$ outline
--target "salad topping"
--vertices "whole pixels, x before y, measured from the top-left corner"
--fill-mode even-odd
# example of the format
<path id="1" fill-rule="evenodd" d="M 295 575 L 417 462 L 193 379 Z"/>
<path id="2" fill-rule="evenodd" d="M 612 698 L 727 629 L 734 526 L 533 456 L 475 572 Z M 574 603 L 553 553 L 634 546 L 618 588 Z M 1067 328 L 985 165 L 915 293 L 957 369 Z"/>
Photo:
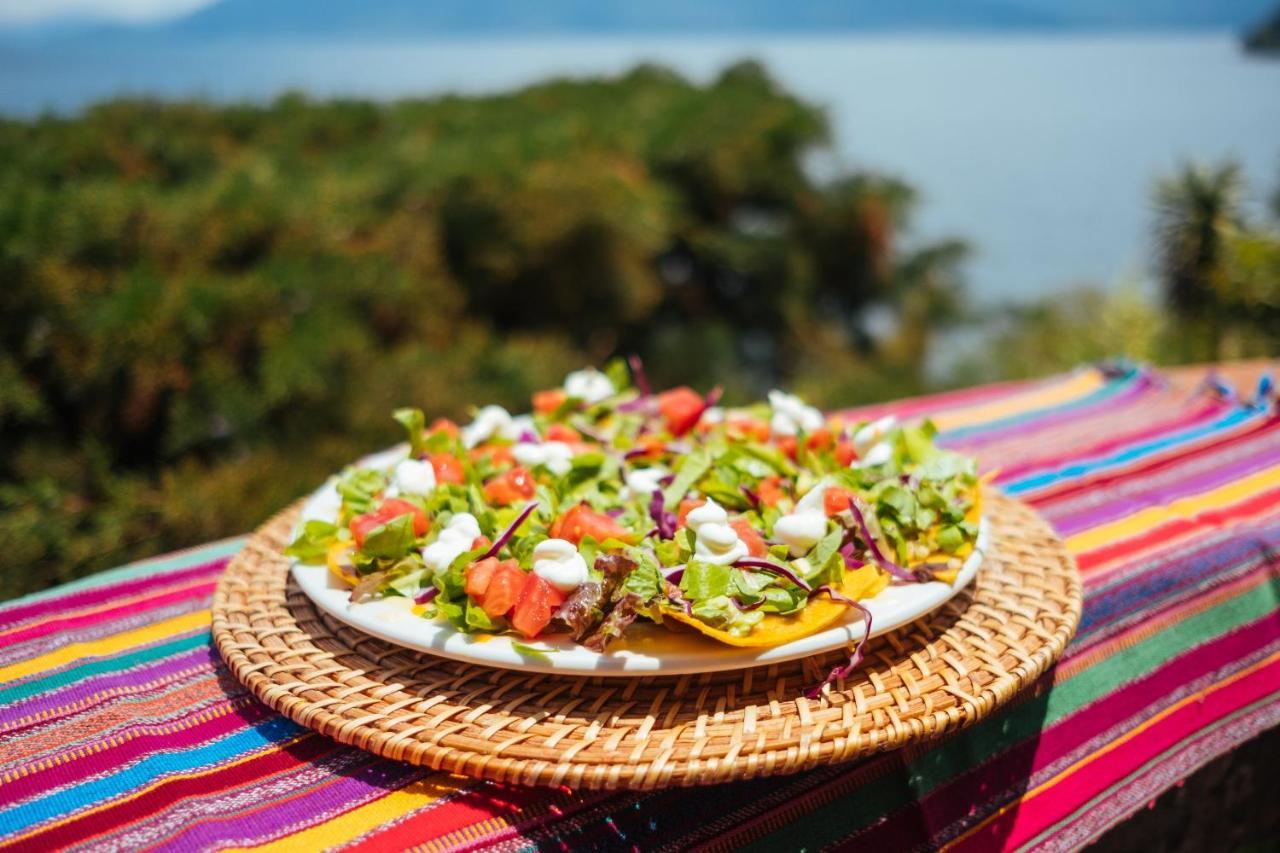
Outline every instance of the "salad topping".
<path id="1" fill-rule="evenodd" d="M 404 456 L 388 469 L 354 466 L 341 473 L 330 496 L 312 502 L 288 554 L 304 562 L 324 563 L 352 587 L 352 601 L 405 596 L 422 618 L 447 620 L 464 632 L 568 635 L 588 648 L 602 651 L 640 620 L 742 646 L 777 645 L 813 633 L 843 618 L 871 618 L 861 602 L 890 584 L 952 580 L 976 540 L 981 495 L 973 459 L 936 447 L 930 421 L 902 425 L 891 417 L 864 424 L 826 416 L 791 393 L 771 391 L 765 404 L 721 409 L 718 390 L 703 396 L 687 386 L 653 394 L 637 361 L 574 371 L 560 387 L 534 394 L 533 414 L 514 416 L 498 405 L 483 406 L 462 428 L 444 419 L 427 426 L 421 410 L 403 409 L 394 414 L 409 434 Z M 841 678 L 860 658 L 860 648 L 851 663 L 832 672 Z"/>

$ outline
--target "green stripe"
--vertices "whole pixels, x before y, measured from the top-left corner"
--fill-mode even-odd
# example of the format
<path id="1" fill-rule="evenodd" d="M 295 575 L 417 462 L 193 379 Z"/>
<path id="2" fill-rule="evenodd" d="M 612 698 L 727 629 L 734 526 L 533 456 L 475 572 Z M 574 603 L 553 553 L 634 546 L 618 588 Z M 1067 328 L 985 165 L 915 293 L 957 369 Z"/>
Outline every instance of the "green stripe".
<path id="1" fill-rule="evenodd" d="M 210 630 L 203 630 L 161 644 L 141 649 L 122 656 L 112 656 L 96 660 L 34 680 L 21 683 L 0 691 L 0 706 L 22 700 L 37 694 L 69 685 L 78 681 L 103 673 L 120 672 L 203 646 L 211 646 L 212 638 Z"/>
<path id="2" fill-rule="evenodd" d="M 1270 584 L 1260 582 L 1249 591 L 1181 622 L 1134 646 L 1118 652 L 1053 688 L 1046 697 L 1037 697 L 1017 705 L 945 741 L 902 768 L 906 777 L 887 784 L 874 781 L 859 789 L 856 797 L 838 800 L 814 809 L 800 823 L 788 825 L 751 843 L 745 849 L 809 848 L 825 846 L 859 831 L 892 812 L 924 798 L 938 786 L 1032 736 L 1131 681 L 1135 681 L 1173 658 L 1276 611 L 1278 597 Z"/>
<path id="3" fill-rule="evenodd" d="M 217 559 L 231 556 L 238 552 L 249 539 L 242 536 L 204 545 L 188 550 L 140 561 L 100 572 L 61 585 L 0 604 L 0 614 L 6 609 L 68 594 L 162 572 L 179 570 Z"/>

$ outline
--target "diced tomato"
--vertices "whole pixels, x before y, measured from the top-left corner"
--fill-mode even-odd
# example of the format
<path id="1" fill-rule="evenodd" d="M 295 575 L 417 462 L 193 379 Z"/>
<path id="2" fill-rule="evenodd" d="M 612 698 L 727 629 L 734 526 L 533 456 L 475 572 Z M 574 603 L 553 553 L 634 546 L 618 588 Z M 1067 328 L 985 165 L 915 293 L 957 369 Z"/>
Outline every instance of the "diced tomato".
<path id="1" fill-rule="evenodd" d="M 531 498 L 536 492 L 536 483 L 531 473 L 524 467 L 518 466 L 508 470 L 484 485 L 484 493 L 487 500 L 492 503 L 499 505 L 507 505 Z"/>
<path id="2" fill-rule="evenodd" d="M 470 450 L 470 458 L 474 461 L 478 461 L 484 458 L 489 458 L 493 465 L 500 468 L 516 464 L 512 449 L 509 445 L 501 445 L 487 444 Z"/>
<path id="3" fill-rule="evenodd" d="M 526 578 L 510 618 L 511 626 L 529 639 L 539 634 L 550 622 L 555 610 L 565 601 L 565 595 L 536 574 L 530 573 Z"/>
<path id="4" fill-rule="evenodd" d="M 471 550 L 477 550 L 482 548 L 487 549 L 492 546 L 492 540 L 488 537 L 482 534 L 475 538 L 471 544 Z"/>
<path id="5" fill-rule="evenodd" d="M 567 393 L 562 389 L 550 389 L 536 392 L 532 396 L 532 404 L 535 412 L 543 414 L 552 414 L 561 407 L 567 399 Z"/>
<path id="6" fill-rule="evenodd" d="M 729 522 L 730 526 L 737 532 L 740 539 L 747 546 L 749 554 L 754 557 L 763 557 L 768 555 L 768 547 L 764 540 L 759 533 L 751 524 L 747 518 L 739 516 Z"/>
<path id="7" fill-rule="evenodd" d="M 681 527 L 687 523 L 687 517 L 690 512 L 706 503 L 705 499 L 684 499 L 679 504 L 677 513 L 678 523 Z"/>
<path id="8" fill-rule="evenodd" d="M 851 505 L 854 493 L 839 487 L 833 486 L 826 489 L 824 496 L 824 510 L 826 515 L 831 516 L 838 514 L 848 509 Z"/>
<path id="9" fill-rule="evenodd" d="M 368 534 L 378 527 L 401 515 L 412 514 L 414 536 L 423 536 L 429 529 L 429 520 L 425 512 L 415 504 L 396 498 L 385 499 L 374 511 L 359 515 L 351 519 L 349 527 L 357 547 L 362 547 Z"/>
<path id="10" fill-rule="evenodd" d="M 657 395 L 659 409 L 665 420 L 669 431 L 674 435 L 679 436 L 685 434 L 696 425 L 705 408 L 704 398 L 688 386 L 682 386 Z"/>
<path id="11" fill-rule="evenodd" d="M 494 618 L 504 616 L 515 606 L 528 577 L 533 576 L 521 570 L 515 559 L 509 559 L 497 563 L 489 578 L 480 603 L 485 613 Z"/>
<path id="12" fill-rule="evenodd" d="M 362 548 L 367 535 L 373 530 L 382 525 L 385 521 L 376 510 L 353 517 L 349 523 L 349 528 L 357 547 Z"/>
<path id="13" fill-rule="evenodd" d="M 434 470 L 437 482 L 445 484 L 461 484 L 465 482 L 465 474 L 462 462 L 450 454 L 441 452 L 430 455 L 430 462 Z"/>
<path id="14" fill-rule="evenodd" d="M 402 515 L 413 514 L 413 529 L 415 536 L 423 536 L 429 529 L 429 520 L 424 510 L 411 502 L 397 498 L 390 498 L 383 501 L 377 511 L 384 523 Z"/>
<path id="15" fill-rule="evenodd" d="M 832 446 L 833 438 L 829 429 L 824 426 L 814 430 L 807 435 L 805 443 L 806 448 L 813 450 L 818 450 L 827 449 Z"/>
<path id="16" fill-rule="evenodd" d="M 456 423 L 446 418 L 441 417 L 436 419 L 427 429 L 428 434 L 442 433 L 454 437 L 459 436 L 459 428 Z"/>
<path id="17" fill-rule="evenodd" d="M 630 537 L 630 532 L 607 515 L 593 510 L 585 503 L 580 503 L 562 514 L 553 524 L 549 532 L 552 537 L 566 540 L 578 545 L 585 536 L 590 536 L 599 543 L 611 538 L 627 541 Z"/>
<path id="18" fill-rule="evenodd" d="M 756 490 L 761 503 L 768 507 L 776 506 L 786 494 L 781 487 L 781 478 L 775 474 L 761 479 Z"/>
<path id="19" fill-rule="evenodd" d="M 768 440 L 770 433 L 769 424 L 765 421 L 754 418 L 730 417 L 727 422 L 729 433 L 762 442 Z"/>
<path id="20" fill-rule="evenodd" d="M 572 444 L 581 441 L 581 436 L 577 431 L 567 425 L 559 424 L 552 424 L 547 427 L 545 434 L 546 440 L 563 442 Z"/>
<path id="21" fill-rule="evenodd" d="M 846 439 L 841 439 L 836 442 L 834 453 L 836 461 L 842 466 L 848 467 L 858 456 L 857 452 L 852 442 Z"/>
<path id="22" fill-rule="evenodd" d="M 797 439 L 793 436 L 779 436 L 775 439 L 775 443 L 779 450 L 789 458 L 795 461 L 797 453 Z"/>
<path id="23" fill-rule="evenodd" d="M 658 458 L 665 452 L 666 442 L 659 436 L 649 435 L 638 438 L 629 460 L 633 462 L 646 461 L 651 461 Z"/>
<path id="24" fill-rule="evenodd" d="M 478 601 L 483 602 L 484 594 L 499 563 L 496 557 L 491 557 L 472 563 L 465 569 L 465 592 Z"/>

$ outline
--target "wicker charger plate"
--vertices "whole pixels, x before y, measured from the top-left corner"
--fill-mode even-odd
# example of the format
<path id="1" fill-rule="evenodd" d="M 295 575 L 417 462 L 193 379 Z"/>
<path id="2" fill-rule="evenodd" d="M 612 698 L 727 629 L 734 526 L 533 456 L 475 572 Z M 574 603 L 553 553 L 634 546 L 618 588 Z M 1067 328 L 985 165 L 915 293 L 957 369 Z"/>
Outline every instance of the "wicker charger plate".
<path id="1" fill-rule="evenodd" d="M 611 678 L 523 673 L 456 662 L 388 644 L 320 614 L 291 580 L 282 550 L 300 504 L 281 513 L 260 528 L 228 566 L 214 595 L 213 639 L 232 673 L 266 704 L 305 726 L 381 756 L 495 781 L 591 788 L 646 788 L 702 784 L 796 771 L 905 745 L 977 722 L 1039 676 L 1061 654 L 1080 617 L 1082 591 L 1075 563 L 1056 534 L 1026 505 L 993 493 L 983 502 L 992 526 L 992 543 L 974 585 L 925 618 L 869 642 L 867 659 L 852 677 L 817 700 L 803 695 L 844 656 L 841 652 L 751 669 L 697 675 Z"/>

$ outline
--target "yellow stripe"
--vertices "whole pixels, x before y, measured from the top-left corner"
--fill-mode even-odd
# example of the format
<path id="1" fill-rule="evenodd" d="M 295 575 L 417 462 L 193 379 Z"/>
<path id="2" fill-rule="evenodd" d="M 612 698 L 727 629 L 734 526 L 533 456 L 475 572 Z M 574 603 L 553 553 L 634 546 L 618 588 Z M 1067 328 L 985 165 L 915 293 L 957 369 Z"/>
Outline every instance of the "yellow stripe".
<path id="1" fill-rule="evenodd" d="M 932 419 L 941 430 L 949 430 L 984 423 L 1039 408 L 1047 407 L 1085 396 L 1101 387 L 1106 380 L 1098 370 L 1083 371 L 1064 382 L 1021 395 L 983 405 L 939 414 Z"/>
<path id="2" fill-rule="evenodd" d="M 1017 799 L 1001 808 L 941 848 L 947 850 L 952 848 L 1012 808 L 1017 808 L 1112 751 L 1136 737 L 1149 728 L 1186 706 L 1203 701 L 1206 697 L 1225 688 L 1280 659 L 1280 653 L 1276 653 L 1263 660 L 1173 704 L 1074 764 L 1061 771 L 1050 779 L 1034 787 Z"/>
<path id="3" fill-rule="evenodd" d="M 1191 518 L 1205 510 L 1240 502 L 1262 492 L 1280 485 L 1280 465 L 1201 494 L 1184 497 L 1164 506 L 1151 507 L 1114 522 L 1087 530 L 1069 538 L 1066 543 L 1069 549 L 1077 554 L 1105 545 L 1113 544 L 1169 521 L 1182 518 Z"/>
<path id="4" fill-rule="evenodd" d="M 182 615 L 138 629 L 91 641 L 71 644 L 49 653 L 0 668 L 0 684 L 35 673 L 48 670 L 85 658 L 107 656 L 137 646 L 200 628 L 210 628 L 211 616 L 207 608 L 192 613 Z"/>
<path id="5" fill-rule="evenodd" d="M 329 849 L 346 843 L 388 822 L 455 792 L 469 784 L 468 780 L 458 780 L 446 773 L 439 773 L 413 783 L 311 828 L 255 847 L 234 848 L 230 850 L 251 850 L 267 853 L 283 851 Z"/>

